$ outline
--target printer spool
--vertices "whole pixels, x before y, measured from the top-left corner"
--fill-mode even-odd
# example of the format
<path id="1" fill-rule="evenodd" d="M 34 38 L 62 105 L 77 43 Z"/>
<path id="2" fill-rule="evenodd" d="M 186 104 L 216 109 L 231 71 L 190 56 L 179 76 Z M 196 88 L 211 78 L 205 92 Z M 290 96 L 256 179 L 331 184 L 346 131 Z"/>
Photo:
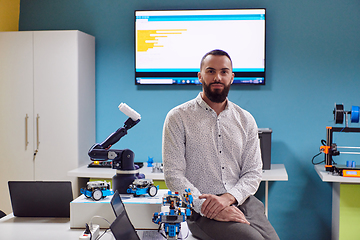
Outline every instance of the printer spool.
<path id="1" fill-rule="evenodd" d="M 358 123 L 359 121 L 359 107 L 357 106 L 352 106 L 351 115 L 351 122 L 354 123 Z"/>
<path id="2" fill-rule="evenodd" d="M 344 105 L 342 104 L 335 104 L 335 107 L 333 112 L 334 114 L 334 118 L 335 124 L 342 124 L 344 121 L 344 114 L 351 114 L 351 123 L 359 123 L 359 107 L 357 106 L 352 106 L 351 111 L 344 111 Z"/>
<path id="3" fill-rule="evenodd" d="M 335 104 L 334 115 L 335 124 L 342 124 L 344 119 L 344 106 L 341 104 Z"/>

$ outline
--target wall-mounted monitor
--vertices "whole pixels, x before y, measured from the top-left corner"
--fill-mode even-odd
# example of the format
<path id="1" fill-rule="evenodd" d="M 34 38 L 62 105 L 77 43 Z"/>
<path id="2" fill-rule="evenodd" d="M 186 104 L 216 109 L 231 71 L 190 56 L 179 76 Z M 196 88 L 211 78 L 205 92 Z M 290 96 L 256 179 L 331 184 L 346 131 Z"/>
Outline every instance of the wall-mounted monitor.
<path id="1" fill-rule="evenodd" d="M 233 62 L 233 70 L 235 77 L 233 84 L 265 85 L 265 37 L 265 9 L 220 9 L 218 10 L 179 10 L 135 11 L 135 84 L 140 85 L 156 84 L 183 85 L 201 84 L 197 77 L 200 67 L 200 61 L 203 55 L 213 49 L 221 49 L 229 53 Z"/>

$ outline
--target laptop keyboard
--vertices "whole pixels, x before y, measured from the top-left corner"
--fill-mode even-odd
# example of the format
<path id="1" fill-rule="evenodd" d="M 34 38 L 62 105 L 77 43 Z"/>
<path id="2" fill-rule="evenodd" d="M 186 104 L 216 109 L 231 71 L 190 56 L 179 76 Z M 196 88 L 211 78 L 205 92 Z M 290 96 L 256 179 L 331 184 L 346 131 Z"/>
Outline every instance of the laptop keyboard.
<path id="1" fill-rule="evenodd" d="M 162 240 L 166 239 L 161 235 L 161 233 L 156 230 L 145 230 L 143 231 L 138 231 L 138 235 L 141 236 L 142 234 L 142 237 L 139 237 L 143 240 Z"/>

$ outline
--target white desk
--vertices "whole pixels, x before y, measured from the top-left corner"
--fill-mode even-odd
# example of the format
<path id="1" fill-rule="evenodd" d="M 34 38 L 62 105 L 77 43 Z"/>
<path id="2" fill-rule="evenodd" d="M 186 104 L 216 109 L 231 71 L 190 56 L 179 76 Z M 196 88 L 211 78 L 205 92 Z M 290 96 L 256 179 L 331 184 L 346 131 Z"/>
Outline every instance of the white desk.
<path id="1" fill-rule="evenodd" d="M 358 177 L 345 177 L 334 175 L 332 173 L 325 171 L 325 165 L 319 164 L 320 165 L 315 165 L 315 169 L 322 181 L 326 182 L 339 183 L 360 183 L 360 178 Z"/>
<path id="2" fill-rule="evenodd" d="M 268 181 L 288 181 L 288 175 L 285 168 L 284 164 L 271 164 L 271 170 L 263 170 L 262 181 L 266 182 L 265 183 L 265 213 L 268 217 Z M 89 168 L 85 165 L 76 169 L 74 169 L 68 172 L 68 176 L 74 176 L 80 178 L 98 178 L 111 179 L 116 173 L 116 169 L 106 168 Z M 152 173 L 151 167 L 146 167 L 146 163 L 144 163 L 144 167 L 140 168 L 140 173 L 144 173 L 147 179 L 160 180 L 164 180 L 164 173 Z"/>
<path id="3" fill-rule="evenodd" d="M 142 229 L 158 229 L 158 225 L 152 222 L 152 217 L 155 212 L 161 212 L 161 208 L 163 200 L 163 196 L 168 193 L 168 189 L 159 189 L 157 194 L 154 198 L 147 195 L 143 195 L 138 197 L 134 197 L 133 194 L 120 194 L 129 218 L 133 225 L 137 230 Z M 115 215 L 111 206 L 110 202 L 113 196 L 109 196 L 98 201 L 95 201 L 82 195 L 70 202 L 70 228 L 83 228 L 88 221 L 94 216 L 100 216 L 110 222 L 115 221 Z M 99 224 L 101 228 L 107 228 L 109 224 L 105 221 L 100 221 L 96 224 Z"/>
<path id="4" fill-rule="evenodd" d="M 360 184 L 360 182 L 360 178 L 356 177 L 348 177 L 338 176 L 326 171 L 325 165 L 315 165 L 315 169 L 317 173 L 323 182 L 327 182 L 332 183 L 332 239 L 335 240 L 340 239 L 342 234 L 340 232 L 340 190 L 341 184 Z M 359 203 L 357 206 L 353 206 L 352 212 L 353 210 L 355 215 L 359 210 Z M 357 229 L 353 229 L 354 231 L 358 231 Z M 342 239 L 347 239 L 344 236 Z M 358 226 L 358 222 L 355 224 Z"/>
<path id="5" fill-rule="evenodd" d="M 23 218 L 15 217 L 11 214 L 7 215 L 7 216 L 0 219 L 0 238 L 4 240 L 18 240 L 22 239 L 31 240 L 43 240 L 47 239 L 56 240 L 78 240 L 80 235 L 83 233 L 84 229 L 70 229 L 70 218 Z M 115 239 L 109 230 L 100 240 L 113 240 Z M 186 240 L 196 240 L 190 233 Z M 187 229 L 182 227 L 181 230 L 184 235 L 187 234 Z M 141 240 L 142 238 L 142 230 L 138 231 L 137 232 Z M 104 229 L 100 229 L 100 234 L 104 233 Z"/>
<path id="6" fill-rule="evenodd" d="M 26 239 L 33 240 L 43 240 L 47 239 L 58 240 L 73 240 L 71 239 L 78 240 L 80 235 L 82 234 L 83 230 L 79 229 L 70 229 L 70 218 L 22 218 L 14 217 L 11 213 L 5 217 L 0 219 L 0 233 L 1 239 L 12 240 Z M 114 238 L 111 233 L 104 235 L 104 240 L 109 240 Z"/>

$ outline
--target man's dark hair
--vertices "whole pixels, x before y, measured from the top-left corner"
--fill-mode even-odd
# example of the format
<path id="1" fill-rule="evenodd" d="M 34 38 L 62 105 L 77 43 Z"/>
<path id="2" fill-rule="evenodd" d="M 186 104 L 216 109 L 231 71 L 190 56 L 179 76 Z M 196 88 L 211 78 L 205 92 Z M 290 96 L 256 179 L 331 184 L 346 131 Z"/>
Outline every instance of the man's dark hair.
<path id="1" fill-rule="evenodd" d="M 232 66 L 232 61 L 230 55 L 226 52 L 222 50 L 218 49 L 214 49 L 216 50 L 213 50 L 207 53 L 202 57 L 200 66 L 200 70 L 202 69 L 203 63 L 205 58 L 209 55 L 220 56 L 224 56 L 228 57 L 231 63 L 231 68 Z"/>

